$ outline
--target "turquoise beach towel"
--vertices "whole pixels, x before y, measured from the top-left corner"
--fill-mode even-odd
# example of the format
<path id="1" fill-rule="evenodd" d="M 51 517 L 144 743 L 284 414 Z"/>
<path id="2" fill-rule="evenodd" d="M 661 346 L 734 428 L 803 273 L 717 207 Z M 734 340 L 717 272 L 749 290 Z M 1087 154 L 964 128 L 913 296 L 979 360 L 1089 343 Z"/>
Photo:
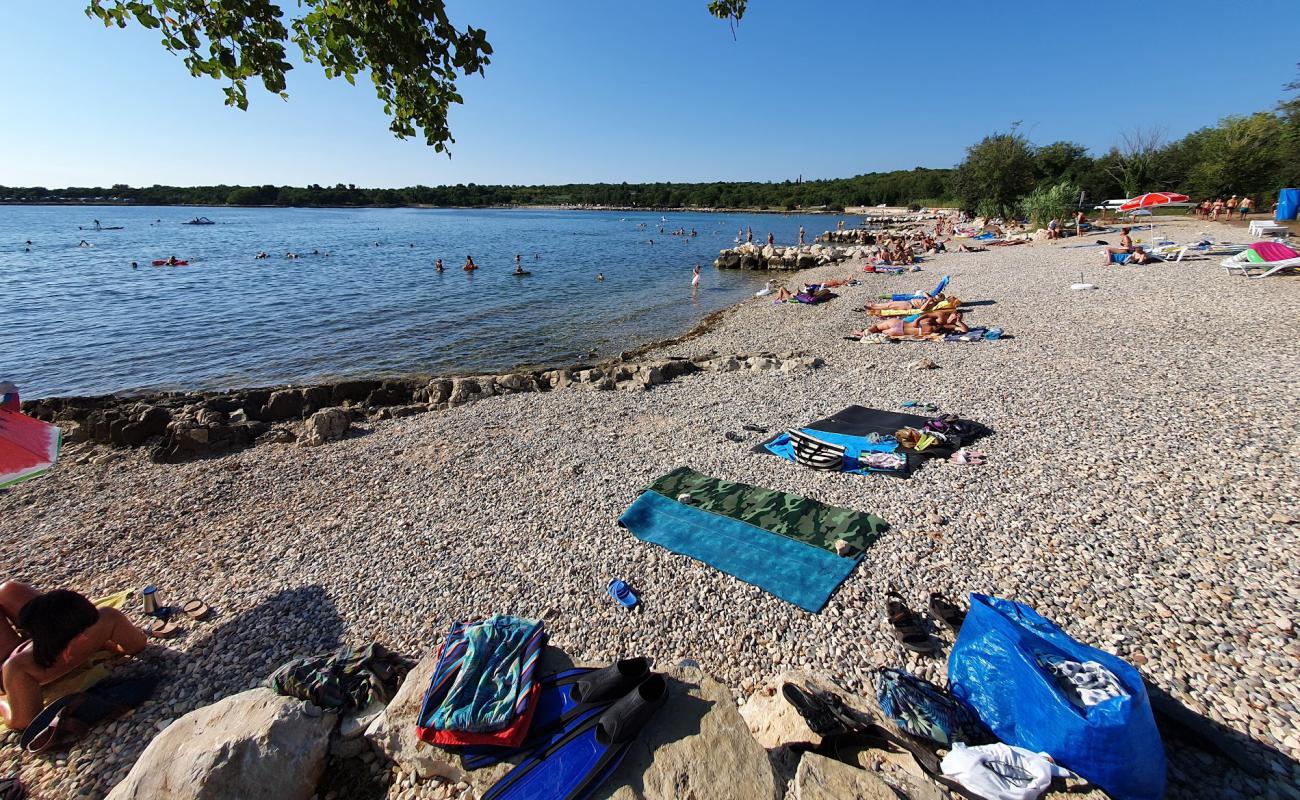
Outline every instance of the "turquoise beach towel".
<path id="1" fill-rule="evenodd" d="M 537 654 L 528 652 L 541 628 L 540 621 L 497 614 L 484 622 L 465 628 L 465 653 L 456 679 L 433 717 L 432 727 L 440 730 L 482 733 L 497 731 L 509 726 L 514 719 L 524 677 L 531 674 L 531 661 Z"/>
<path id="2" fill-rule="evenodd" d="M 619 519 L 619 523 L 640 539 L 659 545 L 673 552 L 689 556 L 813 613 L 820 612 L 833 593 L 857 566 L 862 556 L 842 557 L 824 549 L 770 532 L 741 521 L 680 503 L 654 491 L 646 491 L 638 497 Z"/>

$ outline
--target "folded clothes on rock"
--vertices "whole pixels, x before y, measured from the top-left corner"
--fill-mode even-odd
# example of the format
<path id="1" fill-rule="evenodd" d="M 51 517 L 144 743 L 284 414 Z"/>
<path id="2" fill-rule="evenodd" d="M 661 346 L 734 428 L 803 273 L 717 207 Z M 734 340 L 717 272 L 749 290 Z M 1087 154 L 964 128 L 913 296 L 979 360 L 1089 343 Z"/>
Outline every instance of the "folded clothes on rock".
<path id="1" fill-rule="evenodd" d="M 449 744 L 515 744 L 523 739 L 535 697 L 535 670 L 546 635 L 541 621 L 502 615 L 497 615 L 478 623 L 455 622 L 441 647 L 437 663 L 417 719 L 417 736 L 425 741 Z M 439 732 L 459 734 L 437 742 Z"/>
<path id="2" fill-rule="evenodd" d="M 411 661 L 376 642 L 358 650 L 346 647 L 327 653 L 290 660 L 274 672 L 269 681 L 271 688 L 280 694 L 304 700 L 326 709 L 354 710 L 364 708 L 374 700 L 385 704 L 391 700 L 398 686 L 412 665 Z"/>

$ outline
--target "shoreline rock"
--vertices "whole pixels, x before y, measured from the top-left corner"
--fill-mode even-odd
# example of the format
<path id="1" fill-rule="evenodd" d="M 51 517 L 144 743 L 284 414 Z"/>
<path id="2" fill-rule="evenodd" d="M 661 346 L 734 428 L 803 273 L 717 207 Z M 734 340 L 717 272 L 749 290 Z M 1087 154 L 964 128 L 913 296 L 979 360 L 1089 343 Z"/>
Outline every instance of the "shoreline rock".
<path id="1" fill-rule="evenodd" d="M 822 359 L 791 352 L 780 356 L 770 353 L 682 357 L 637 361 L 633 352 L 616 359 L 549 370 L 529 370 L 493 375 L 473 375 L 444 378 L 355 379 L 311 386 L 287 386 L 185 394 L 169 392 L 123 398 L 111 395 L 91 397 L 59 397 L 23 402 L 23 413 L 63 427 L 65 444 L 86 442 L 118 449 L 148 447 L 150 460 L 160 463 L 178 463 L 242 450 L 257 444 L 298 442 L 311 448 L 344 438 L 354 421 L 365 419 L 393 419 L 460 406 L 498 395 L 568 389 L 647 391 L 686 375 L 704 371 L 773 370 L 785 373 L 821 367 Z"/>

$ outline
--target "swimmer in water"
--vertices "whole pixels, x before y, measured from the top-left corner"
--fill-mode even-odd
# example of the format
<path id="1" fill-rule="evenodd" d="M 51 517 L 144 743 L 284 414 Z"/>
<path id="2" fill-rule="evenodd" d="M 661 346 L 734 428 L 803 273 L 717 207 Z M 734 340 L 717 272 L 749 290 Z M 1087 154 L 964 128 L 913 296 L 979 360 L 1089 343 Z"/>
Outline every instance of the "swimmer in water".
<path id="1" fill-rule="evenodd" d="M 440 258 L 435 261 L 435 270 L 440 273 L 444 271 L 444 267 L 443 260 Z"/>
<path id="2" fill-rule="evenodd" d="M 136 261 L 132 261 L 131 264 L 132 269 L 138 269 L 138 264 Z"/>
<path id="3" fill-rule="evenodd" d="M 515 274 L 523 274 L 524 272 L 522 265 L 522 256 L 519 254 L 517 254 L 515 260 Z"/>
<path id="4" fill-rule="evenodd" d="M 700 282 L 701 272 L 701 267 L 698 262 L 694 267 L 693 271 L 692 286 L 697 288 Z"/>
<path id="5" fill-rule="evenodd" d="M 78 246 L 81 247 L 91 247 L 92 245 L 85 240 L 83 240 L 85 239 L 81 240 Z"/>
<path id="6" fill-rule="evenodd" d="M 605 278 L 602 271 L 602 273 L 598 273 L 596 277 L 597 282 L 603 282 Z"/>
<path id="7" fill-rule="evenodd" d="M 466 271 L 472 271 L 477 269 L 477 266 L 470 255 L 467 255 L 465 265 L 464 263 L 463 270 Z"/>

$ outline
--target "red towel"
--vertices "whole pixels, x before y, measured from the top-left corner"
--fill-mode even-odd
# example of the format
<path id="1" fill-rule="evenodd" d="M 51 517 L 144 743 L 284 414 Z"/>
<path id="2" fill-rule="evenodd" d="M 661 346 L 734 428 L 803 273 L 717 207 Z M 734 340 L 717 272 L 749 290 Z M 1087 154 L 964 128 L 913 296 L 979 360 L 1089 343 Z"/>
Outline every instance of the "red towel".
<path id="1" fill-rule="evenodd" d="M 522 744 L 527 735 L 537 705 L 540 692 L 540 683 L 535 681 L 529 694 L 528 702 L 522 714 L 518 715 L 509 726 L 501 730 L 487 733 L 476 733 L 420 729 L 420 738 L 438 745 L 458 746 L 473 745 L 492 745 L 504 747 L 517 747 Z"/>

